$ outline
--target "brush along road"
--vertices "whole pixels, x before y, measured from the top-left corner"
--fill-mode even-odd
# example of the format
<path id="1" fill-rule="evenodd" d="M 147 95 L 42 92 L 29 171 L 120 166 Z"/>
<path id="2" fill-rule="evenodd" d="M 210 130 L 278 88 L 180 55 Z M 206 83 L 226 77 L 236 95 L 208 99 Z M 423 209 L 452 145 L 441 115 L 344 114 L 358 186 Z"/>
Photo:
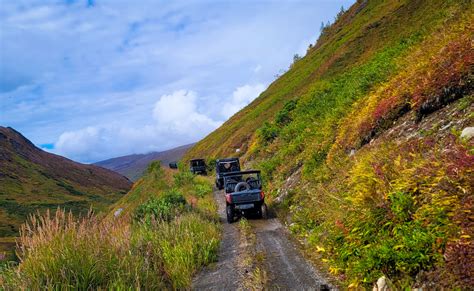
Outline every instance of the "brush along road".
<path id="1" fill-rule="evenodd" d="M 265 289 L 275 290 L 326 290 L 328 285 L 321 275 L 304 259 L 295 246 L 288 238 L 288 233 L 276 218 L 272 218 L 265 220 L 250 218 L 249 222 L 256 236 L 256 242 L 258 251 L 263 253 L 264 260 L 262 266 L 267 274 L 267 280 Z M 215 191 L 214 195 L 219 207 L 219 213 L 223 228 L 223 235 L 217 263 L 205 269 L 194 279 L 193 290 L 228 290 L 245 289 L 246 270 L 239 270 L 239 258 L 243 256 L 244 249 L 239 244 L 239 231 L 237 227 L 238 223 L 230 224 L 226 223 L 226 203 L 223 191 Z"/>

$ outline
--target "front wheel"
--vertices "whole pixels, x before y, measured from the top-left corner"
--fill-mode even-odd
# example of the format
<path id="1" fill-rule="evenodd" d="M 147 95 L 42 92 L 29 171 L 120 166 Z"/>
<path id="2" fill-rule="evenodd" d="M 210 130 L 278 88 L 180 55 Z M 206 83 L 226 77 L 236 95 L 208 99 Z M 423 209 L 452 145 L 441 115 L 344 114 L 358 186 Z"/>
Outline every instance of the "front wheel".
<path id="1" fill-rule="evenodd" d="M 268 217 L 268 209 L 266 204 L 264 202 L 261 206 L 260 211 L 260 215 L 262 219 L 267 219 Z"/>
<path id="2" fill-rule="evenodd" d="M 234 217 L 235 215 L 233 207 L 232 207 L 229 205 L 226 206 L 226 211 L 227 221 L 229 224 L 234 222 Z"/>

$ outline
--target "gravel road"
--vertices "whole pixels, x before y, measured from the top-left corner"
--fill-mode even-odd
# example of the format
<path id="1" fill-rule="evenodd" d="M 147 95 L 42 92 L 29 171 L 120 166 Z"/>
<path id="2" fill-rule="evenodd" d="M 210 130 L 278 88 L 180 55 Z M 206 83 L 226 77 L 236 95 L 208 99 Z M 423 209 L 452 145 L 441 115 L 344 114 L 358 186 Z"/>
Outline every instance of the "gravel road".
<path id="1" fill-rule="evenodd" d="M 257 250 L 264 253 L 265 258 L 263 265 L 268 276 L 268 281 L 265 289 L 274 290 L 327 290 L 331 289 L 321 275 L 315 270 L 311 264 L 304 259 L 291 240 L 288 239 L 288 234 L 286 230 L 276 218 L 266 219 L 268 220 L 253 219 L 249 219 L 250 224 L 256 235 Z M 235 224 L 227 224 L 225 217 L 225 202 L 223 193 L 215 190 L 214 195 L 219 207 L 219 214 L 223 227 L 223 238 L 221 244 L 217 263 L 201 271 L 196 277 L 193 282 L 193 290 L 235 290 L 240 289 L 244 284 L 238 281 L 242 278 L 238 265 L 239 253 L 243 251 L 239 247 L 239 231 Z"/>

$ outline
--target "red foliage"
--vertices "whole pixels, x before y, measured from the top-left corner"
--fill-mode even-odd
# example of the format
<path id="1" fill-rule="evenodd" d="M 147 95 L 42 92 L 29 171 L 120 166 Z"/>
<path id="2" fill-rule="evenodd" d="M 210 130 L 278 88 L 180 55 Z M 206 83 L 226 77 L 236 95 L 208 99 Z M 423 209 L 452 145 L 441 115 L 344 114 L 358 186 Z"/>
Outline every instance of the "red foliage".
<path id="1" fill-rule="evenodd" d="M 470 154 L 466 148 L 456 143 L 451 145 L 451 149 L 444 152 L 444 159 L 446 163 L 447 175 L 457 177 L 459 173 L 464 172 L 470 169 L 474 169 L 474 156 Z"/>
<path id="2" fill-rule="evenodd" d="M 416 108 L 420 107 L 423 103 L 428 101 L 432 98 L 435 98 L 442 94 L 444 88 L 457 87 L 460 83 L 464 75 L 472 71 L 474 63 L 474 53 L 469 36 L 466 35 L 454 41 L 452 41 L 446 46 L 436 55 L 431 58 L 430 66 L 420 77 L 417 83 L 412 97 Z"/>
<path id="3" fill-rule="evenodd" d="M 349 232 L 347 228 L 345 227 L 344 223 L 340 220 L 336 220 L 335 222 L 335 226 L 344 232 L 345 235 L 346 233 L 346 236 Z"/>

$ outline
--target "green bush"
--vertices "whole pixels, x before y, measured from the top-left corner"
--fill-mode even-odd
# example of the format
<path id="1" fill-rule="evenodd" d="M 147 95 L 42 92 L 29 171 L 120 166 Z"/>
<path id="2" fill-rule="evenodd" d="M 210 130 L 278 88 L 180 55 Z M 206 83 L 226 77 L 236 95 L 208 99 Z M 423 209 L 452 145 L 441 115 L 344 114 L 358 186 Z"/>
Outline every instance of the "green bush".
<path id="1" fill-rule="evenodd" d="M 179 169 L 181 170 L 173 176 L 174 181 L 174 185 L 177 187 L 181 187 L 183 186 L 192 184 L 194 180 L 194 175 L 188 170 L 183 170 Z"/>
<path id="2" fill-rule="evenodd" d="M 292 119 L 290 115 L 291 112 L 296 108 L 297 102 L 296 100 L 291 100 L 286 103 L 285 104 L 282 110 L 278 112 L 275 118 L 276 124 L 280 126 L 283 126 L 287 124 L 292 121 Z"/>
<path id="3" fill-rule="evenodd" d="M 204 196 L 212 192 L 212 187 L 208 184 L 196 184 L 194 188 L 195 192 L 197 197 L 202 198 L 206 197 Z"/>
<path id="4" fill-rule="evenodd" d="M 148 224 L 158 220 L 170 221 L 172 220 L 183 211 L 186 201 L 184 197 L 181 193 L 173 189 L 166 192 L 161 196 L 157 198 L 154 197 L 149 199 L 148 201 L 142 204 L 137 207 L 134 213 L 134 220 Z"/>
<path id="5" fill-rule="evenodd" d="M 159 161 L 152 161 L 148 166 L 146 170 L 146 174 L 148 175 L 152 175 L 155 178 L 159 178 L 163 176 L 163 170 L 161 167 L 161 162 Z"/>
<path id="6" fill-rule="evenodd" d="M 264 145 L 271 143 L 279 134 L 279 128 L 275 125 L 271 123 L 267 122 L 265 122 L 262 127 L 258 129 L 257 134 L 260 139 Z"/>

